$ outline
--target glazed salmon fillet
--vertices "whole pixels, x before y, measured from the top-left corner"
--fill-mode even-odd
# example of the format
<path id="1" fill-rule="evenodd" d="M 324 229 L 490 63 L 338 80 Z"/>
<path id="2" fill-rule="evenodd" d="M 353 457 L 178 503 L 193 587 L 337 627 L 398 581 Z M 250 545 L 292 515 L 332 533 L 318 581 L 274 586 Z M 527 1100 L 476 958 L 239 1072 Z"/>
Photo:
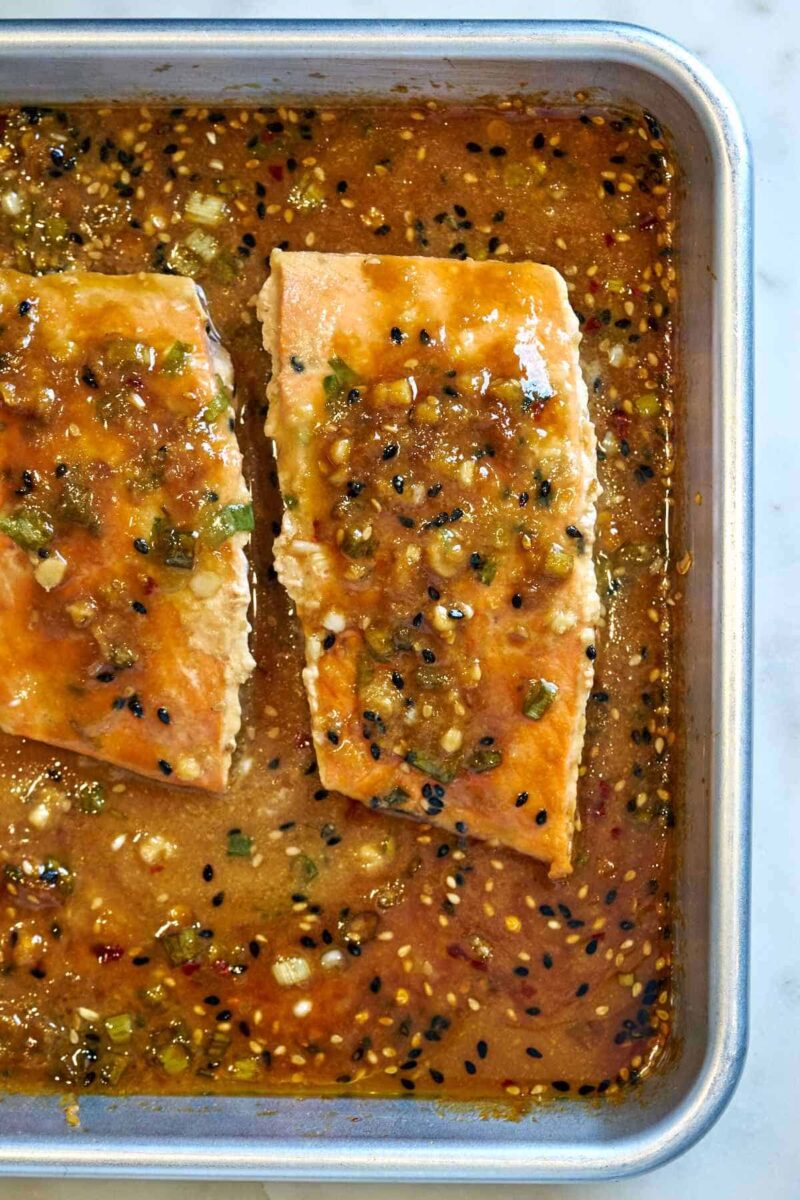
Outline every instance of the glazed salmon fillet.
<path id="1" fill-rule="evenodd" d="M 576 797 L 598 605 L 592 557 L 597 490 L 595 443 L 578 356 L 579 332 L 563 280 L 553 268 L 532 263 L 275 252 L 258 306 L 273 364 L 267 432 L 275 441 L 285 511 L 276 549 L 276 569 L 297 608 L 306 639 L 305 679 L 321 783 L 376 809 L 386 809 L 467 835 L 504 844 L 547 863 L 553 878 L 570 873 Z"/>
<path id="2" fill-rule="evenodd" d="M 0 725 L 8 733 L 43 741 L 173 783 L 217 791 L 225 788 L 240 720 L 239 688 L 252 666 L 247 644 L 248 570 L 244 547 L 254 519 L 234 431 L 229 360 L 215 339 L 197 289 L 189 279 L 159 275 L 111 276 L 79 272 L 35 278 L 7 269 L 0 272 Z"/>

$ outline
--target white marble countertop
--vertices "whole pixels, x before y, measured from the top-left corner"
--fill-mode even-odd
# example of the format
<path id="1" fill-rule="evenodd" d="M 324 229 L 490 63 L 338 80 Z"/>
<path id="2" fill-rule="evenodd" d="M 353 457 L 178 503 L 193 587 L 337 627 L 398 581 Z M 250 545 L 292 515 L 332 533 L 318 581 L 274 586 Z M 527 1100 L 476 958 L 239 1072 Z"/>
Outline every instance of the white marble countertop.
<path id="1" fill-rule="evenodd" d="M 800 543 L 797 514 L 800 509 L 798 395 L 800 376 L 800 303 L 790 275 L 800 261 L 797 202 L 789 183 L 800 179 L 800 143 L 796 123 L 800 107 L 800 5 L 797 0 L 674 0 L 652 8 L 635 0 L 550 0 L 507 0 L 491 9 L 478 0 L 393 0 L 342 0 L 338 3 L 259 3 L 255 0 L 182 0 L 27 0 L 26 4 L 0 0 L 0 17 L 312 17 L 604 18 L 649 24 L 674 37 L 706 61 L 732 91 L 743 112 L 755 152 L 757 183 L 757 407 L 756 478 L 757 575 L 755 807 L 751 1046 L 743 1080 L 730 1107 L 710 1134 L 683 1158 L 643 1178 L 618 1183 L 507 1188 L 502 1195 L 510 1200 L 554 1197 L 558 1200 L 754 1200 L 761 1192 L 773 1200 L 800 1199 L 800 877 L 796 850 L 800 845 L 800 676 L 794 662 L 800 657 Z M 360 1200 L 436 1200 L 454 1193 L 444 1187 L 318 1185 L 310 1184 L 223 1184 L 0 1180 L 0 1200 L 107 1200 L 250 1200 Z M 458 1189 L 464 1200 L 487 1200 L 495 1191 L 488 1186 Z"/>

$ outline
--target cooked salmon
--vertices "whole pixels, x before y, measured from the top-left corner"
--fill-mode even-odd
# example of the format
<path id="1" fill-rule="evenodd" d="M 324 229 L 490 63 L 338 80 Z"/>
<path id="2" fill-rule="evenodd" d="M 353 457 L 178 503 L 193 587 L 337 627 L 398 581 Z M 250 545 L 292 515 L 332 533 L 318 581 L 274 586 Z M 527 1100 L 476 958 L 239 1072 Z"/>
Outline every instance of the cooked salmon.
<path id="1" fill-rule="evenodd" d="M 217 342 L 198 292 L 190 279 L 160 275 L 111 276 L 79 272 L 34 278 L 6 269 L 0 272 L 0 727 L 7 732 L 64 747 L 175 784 L 218 791 L 225 788 L 240 720 L 239 688 L 252 666 L 248 648 L 248 570 L 244 547 L 254 520 L 234 431 L 229 359 Z"/>
<path id="2" fill-rule="evenodd" d="M 597 490 L 595 443 L 579 361 L 579 332 L 564 281 L 554 269 L 533 263 L 275 252 L 258 307 L 273 365 L 267 433 L 275 440 L 285 510 L 275 568 L 297 607 L 307 641 L 305 678 L 321 782 L 370 806 L 421 819 L 455 832 L 507 845 L 547 863 L 554 878 L 568 874 L 598 606 L 592 556 Z"/>

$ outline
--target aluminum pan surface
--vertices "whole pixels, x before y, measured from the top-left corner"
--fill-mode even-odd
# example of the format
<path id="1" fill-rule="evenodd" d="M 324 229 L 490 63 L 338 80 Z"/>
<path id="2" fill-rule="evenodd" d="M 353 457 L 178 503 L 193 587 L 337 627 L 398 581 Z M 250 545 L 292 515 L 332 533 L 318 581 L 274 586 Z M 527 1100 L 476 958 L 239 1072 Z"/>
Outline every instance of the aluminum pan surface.
<path id="1" fill-rule="evenodd" d="M 623 1103 L 600 1105 L 553 1102 L 515 1121 L 482 1119 L 481 1109 L 425 1101 L 352 1099 L 87 1097 L 81 1101 L 81 1129 L 68 1131 L 57 1097 L 0 1096 L 0 1171 L 9 1174 L 72 1174 L 195 1177 L 526 1182 L 623 1176 L 662 1164 L 700 1138 L 727 1104 L 741 1070 L 746 1045 L 749 871 L 752 365 L 750 161 L 738 116 L 729 98 L 702 65 L 668 39 L 631 26 L 587 22 L 6 22 L 0 29 L 0 100 L 13 103 L 176 96 L 245 103 L 282 95 L 385 95 L 398 87 L 450 100 L 501 92 L 572 94 L 578 86 L 654 108 L 673 132 L 687 183 L 680 250 L 685 280 L 681 354 L 685 376 L 687 475 L 683 507 L 696 567 L 687 579 L 686 649 L 687 797 L 684 852 L 678 884 L 681 909 L 679 1044 L 674 1062 Z M 687 502 L 697 490 L 706 498 L 701 508 Z"/>

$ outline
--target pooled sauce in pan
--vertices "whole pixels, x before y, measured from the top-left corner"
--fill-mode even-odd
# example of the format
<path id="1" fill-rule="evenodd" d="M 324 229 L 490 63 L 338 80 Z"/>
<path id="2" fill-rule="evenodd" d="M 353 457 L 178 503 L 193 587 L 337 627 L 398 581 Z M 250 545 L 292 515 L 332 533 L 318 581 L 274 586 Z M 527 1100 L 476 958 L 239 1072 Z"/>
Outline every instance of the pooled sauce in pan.
<path id="1" fill-rule="evenodd" d="M 252 649 L 258 666 L 243 694 L 244 720 L 228 791 L 218 797 L 187 792 L 32 742 L 0 735 L 0 1076 L 6 1089 L 139 1092 L 324 1092 L 499 1099 L 611 1093 L 628 1088 L 659 1064 L 670 1038 L 676 757 L 673 682 L 673 615 L 689 560 L 669 542 L 674 464 L 675 169 L 656 117 L 583 106 L 543 111 L 511 100 L 486 107 L 202 108 L 25 108 L 0 114 L 0 265 L 27 271 L 176 272 L 197 278 L 235 370 L 241 442 L 254 501 Z M 557 883 L 531 858 L 364 808 L 320 787 L 310 737 L 298 624 L 270 563 L 282 507 L 270 447 L 263 434 L 267 361 L 253 302 L 274 248 L 534 260 L 563 273 L 583 332 L 581 356 L 597 432 L 600 482 L 596 561 L 603 616 L 596 644 L 571 877 Z"/>

